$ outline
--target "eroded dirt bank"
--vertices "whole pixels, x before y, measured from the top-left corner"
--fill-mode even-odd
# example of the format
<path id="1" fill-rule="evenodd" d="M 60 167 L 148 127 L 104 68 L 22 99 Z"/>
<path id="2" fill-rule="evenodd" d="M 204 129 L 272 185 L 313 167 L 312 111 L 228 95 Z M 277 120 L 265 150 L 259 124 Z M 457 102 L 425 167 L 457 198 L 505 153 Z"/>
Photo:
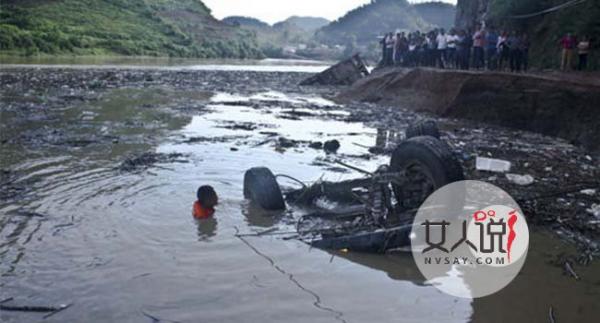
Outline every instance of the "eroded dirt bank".
<path id="1" fill-rule="evenodd" d="M 471 71 L 450 71 L 416 68 L 418 69 L 398 69 L 382 70 L 359 82 L 338 96 L 338 100 L 345 101 L 356 100 L 431 112 L 439 116 L 464 118 L 563 138 L 574 144 L 583 146 L 593 151 L 600 150 L 600 115 L 597 110 L 600 105 L 600 81 L 596 78 L 559 78 L 555 76 L 543 75 L 469 72 Z"/>

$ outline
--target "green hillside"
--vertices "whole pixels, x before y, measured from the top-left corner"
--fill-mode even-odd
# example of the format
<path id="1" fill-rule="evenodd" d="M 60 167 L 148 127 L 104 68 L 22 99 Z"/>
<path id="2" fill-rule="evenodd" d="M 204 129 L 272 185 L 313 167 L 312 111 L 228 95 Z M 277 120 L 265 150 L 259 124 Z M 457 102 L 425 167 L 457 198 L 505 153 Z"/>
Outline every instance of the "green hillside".
<path id="1" fill-rule="evenodd" d="M 292 16 L 287 19 L 284 22 L 294 25 L 308 32 L 313 32 L 320 28 L 325 26 L 331 22 L 324 18 L 317 17 L 299 16 Z"/>
<path id="2" fill-rule="evenodd" d="M 213 57 L 246 58 L 263 57 L 252 34 L 221 22 L 212 17 L 208 8 L 200 0 L 6 0 L 2 0 L 0 15 L 0 53 L 16 55 L 36 55 L 41 54 L 64 55 L 141 55 L 209 58 Z"/>
<path id="3" fill-rule="evenodd" d="M 270 25 L 267 23 L 255 18 L 242 16 L 230 16 L 222 19 L 222 23 L 223 22 L 230 25 L 241 27 L 264 28 L 270 28 Z"/>
<path id="4" fill-rule="evenodd" d="M 454 26 L 454 22 L 456 13 L 456 7 L 451 4 L 443 2 L 426 2 L 422 3 L 418 3 L 413 5 L 413 7 L 422 18 L 427 22 L 434 25 L 448 29 Z"/>
<path id="5" fill-rule="evenodd" d="M 398 30 L 425 30 L 432 27 L 432 25 L 419 16 L 415 9 L 405 0 L 372 0 L 372 2 L 352 10 L 342 17 L 317 31 L 317 38 L 326 43 L 343 45 L 354 42 L 360 45 L 362 45 L 376 41 L 377 37 L 383 33 Z"/>

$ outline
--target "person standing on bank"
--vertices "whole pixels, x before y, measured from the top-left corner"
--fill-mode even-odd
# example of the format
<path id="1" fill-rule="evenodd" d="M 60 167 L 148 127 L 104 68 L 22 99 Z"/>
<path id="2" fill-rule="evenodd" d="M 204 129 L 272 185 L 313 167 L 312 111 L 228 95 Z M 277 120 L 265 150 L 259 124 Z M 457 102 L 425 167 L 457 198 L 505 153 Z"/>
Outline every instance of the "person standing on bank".
<path id="1" fill-rule="evenodd" d="M 386 61 L 385 65 L 388 66 L 393 66 L 394 60 L 394 56 L 393 58 L 394 52 L 395 38 L 393 34 L 394 33 L 389 32 L 387 37 L 386 40 Z"/>
<path id="2" fill-rule="evenodd" d="M 497 66 L 497 54 L 498 36 L 494 29 L 490 28 L 486 35 L 485 40 L 486 46 L 486 50 L 487 70 L 496 70 Z"/>
<path id="3" fill-rule="evenodd" d="M 588 57 L 590 49 L 590 42 L 588 37 L 587 36 L 583 36 L 581 40 L 578 44 L 577 46 L 578 54 L 578 70 L 581 71 L 587 69 L 587 67 Z"/>
<path id="4" fill-rule="evenodd" d="M 477 29 L 473 35 L 473 65 L 475 69 L 479 69 L 484 67 L 484 47 L 485 37 L 484 32 L 480 24 L 479 26 L 478 24 Z"/>
<path id="5" fill-rule="evenodd" d="M 438 66 L 443 69 L 444 69 L 446 65 L 447 57 L 447 52 L 448 42 L 447 36 L 444 29 L 442 29 L 444 28 L 440 29 L 439 33 L 436 38 L 438 55 L 437 54 Z"/>
<path id="6" fill-rule="evenodd" d="M 520 72 L 521 68 L 522 60 L 522 55 L 521 50 L 520 39 L 518 36 L 516 31 L 513 31 L 506 41 L 510 50 L 510 68 L 511 72 Z"/>
<path id="7" fill-rule="evenodd" d="M 576 45 L 576 39 L 571 33 L 567 33 L 561 40 L 560 42 L 562 50 L 561 65 L 561 71 L 570 70 L 572 67 L 572 58 L 574 49 Z"/>
<path id="8" fill-rule="evenodd" d="M 471 31 L 470 29 L 466 32 L 464 40 L 465 50 L 465 54 L 463 62 L 465 71 L 466 70 L 470 70 L 469 69 L 471 65 L 471 61 L 473 42 L 473 36 Z"/>
<path id="9" fill-rule="evenodd" d="M 386 61 L 386 42 L 387 34 L 384 34 L 379 43 L 380 43 L 382 51 L 381 54 L 381 65 L 384 66 Z"/>
<path id="10" fill-rule="evenodd" d="M 522 64 L 522 68 L 524 72 L 527 72 L 529 65 L 529 52 L 530 42 L 527 34 L 525 33 L 521 36 L 520 43 L 521 48 Z"/>
<path id="11" fill-rule="evenodd" d="M 500 71 L 504 71 L 509 64 L 510 56 L 510 50 L 508 46 L 507 39 L 508 41 L 508 36 L 507 32 L 502 32 L 498 39 L 497 47 L 498 57 L 498 66 Z"/>
<path id="12" fill-rule="evenodd" d="M 458 65 L 456 64 L 457 48 L 458 38 L 459 40 L 458 34 L 457 36 L 456 31 L 453 27 L 453 29 L 451 29 L 449 35 L 447 35 L 447 62 L 446 60 L 447 66 L 448 64 L 450 68 L 458 68 Z"/>
<path id="13" fill-rule="evenodd" d="M 466 69 L 465 63 L 464 62 L 466 54 L 466 47 L 467 45 L 465 41 L 466 37 L 465 35 L 465 31 L 461 29 L 462 30 L 458 30 L 456 40 L 456 51 L 455 60 L 454 64 L 456 69 Z"/>

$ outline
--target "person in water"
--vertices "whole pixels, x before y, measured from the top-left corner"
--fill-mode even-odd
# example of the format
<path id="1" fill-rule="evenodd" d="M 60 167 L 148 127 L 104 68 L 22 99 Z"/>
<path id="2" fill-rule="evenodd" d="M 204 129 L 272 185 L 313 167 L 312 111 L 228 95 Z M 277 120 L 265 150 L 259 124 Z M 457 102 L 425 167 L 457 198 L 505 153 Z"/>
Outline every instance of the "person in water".
<path id="1" fill-rule="evenodd" d="M 197 219 L 204 219 L 212 217 L 215 211 L 214 207 L 218 204 L 218 197 L 215 191 L 211 186 L 206 185 L 198 188 L 197 193 L 197 201 L 194 202 L 192 215 Z"/>

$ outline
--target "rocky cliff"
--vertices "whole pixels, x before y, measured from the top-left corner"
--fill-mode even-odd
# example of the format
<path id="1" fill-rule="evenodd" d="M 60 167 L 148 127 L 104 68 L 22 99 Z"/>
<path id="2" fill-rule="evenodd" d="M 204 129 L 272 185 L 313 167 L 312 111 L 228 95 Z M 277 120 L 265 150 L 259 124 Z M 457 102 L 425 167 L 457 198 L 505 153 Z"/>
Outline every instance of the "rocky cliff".
<path id="1" fill-rule="evenodd" d="M 458 0 L 457 4 L 455 22 L 455 26 L 464 29 L 473 29 L 477 23 L 484 21 L 489 11 L 489 7 L 492 0 Z"/>

